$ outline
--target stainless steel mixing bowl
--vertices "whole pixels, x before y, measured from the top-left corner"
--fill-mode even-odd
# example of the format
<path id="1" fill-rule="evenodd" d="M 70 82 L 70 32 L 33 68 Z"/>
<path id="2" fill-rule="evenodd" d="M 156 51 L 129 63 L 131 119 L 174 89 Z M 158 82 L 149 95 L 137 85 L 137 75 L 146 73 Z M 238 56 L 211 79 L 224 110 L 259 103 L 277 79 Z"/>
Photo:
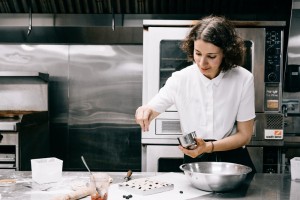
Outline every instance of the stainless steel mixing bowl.
<path id="1" fill-rule="evenodd" d="M 236 188 L 241 185 L 241 184 L 245 179 L 248 173 L 249 173 L 253 170 L 251 168 L 243 165 L 233 163 L 223 162 L 197 162 L 191 163 L 181 165 L 180 168 L 185 174 L 194 187 L 203 190 L 208 191 L 219 192 L 223 192 L 235 189 Z"/>

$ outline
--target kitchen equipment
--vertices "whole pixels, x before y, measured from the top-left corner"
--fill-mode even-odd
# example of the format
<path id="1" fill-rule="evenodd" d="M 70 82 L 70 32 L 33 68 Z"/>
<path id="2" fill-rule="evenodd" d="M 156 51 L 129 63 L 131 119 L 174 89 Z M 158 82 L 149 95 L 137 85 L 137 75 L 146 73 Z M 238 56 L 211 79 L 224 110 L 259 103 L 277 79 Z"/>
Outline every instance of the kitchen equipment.
<path id="1" fill-rule="evenodd" d="M 195 163 L 190 163 L 181 165 L 180 168 L 185 174 L 193 186 L 201 190 L 207 191 L 220 192 L 224 192 L 229 191 L 235 189 L 242 184 L 246 177 L 252 170 L 251 168 L 243 165 L 233 163 L 221 162 L 197 162 Z"/>
<path id="2" fill-rule="evenodd" d="M 283 146 L 284 142 L 283 137 L 283 116 L 281 108 L 282 96 L 282 89 L 284 33 L 286 25 L 286 21 L 233 21 L 237 31 L 243 40 L 245 45 L 246 53 L 245 61 L 242 66 L 253 74 L 255 89 L 255 110 L 256 114 L 254 132 L 248 147 Z M 143 23 L 143 87 L 143 104 L 147 104 L 159 91 L 164 85 L 167 79 L 175 72 L 191 64 L 187 59 L 187 57 L 180 47 L 181 42 L 189 32 L 191 28 L 197 21 L 193 20 L 144 20 Z M 174 104 L 151 122 L 149 126 L 149 131 L 141 133 L 142 139 L 142 171 L 157 171 L 162 172 L 179 170 L 179 165 L 182 164 L 183 156 L 178 149 L 178 137 L 193 130 L 184 130 L 188 128 L 181 126 L 178 110 Z M 263 160 L 262 154 L 254 155 L 254 158 L 258 156 Z M 257 163 L 264 166 L 264 161 Z M 263 169 L 263 166 L 258 166 L 257 169 Z M 223 113 L 232 112 L 222 110 Z M 226 127 L 227 131 L 233 127 Z M 217 139 L 215 138 L 203 138 L 206 139 Z"/>
<path id="3" fill-rule="evenodd" d="M 81 156 L 81 159 L 86 168 L 90 174 L 91 178 L 93 182 L 97 192 L 100 193 L 100 190 L 99 192 L 96 186 L 96 182 L 95 178 L 93 174 L 90 170 L 83 156 Z"/>
<path id="4" fill-rule="evenodd" d="M 300 14 L 299 9 L 292 9 L 291 13 L 289 31 L 288 39 L 287 54 L 287 61 L 285 69 L 284 84 L 284 91 L 287 92 L 300 92 L 300 61 L 299 56 L 296 56 L 300 53 L 299 49 L 300 51 L 299 37 L 300 31 L 299 27 L 300 19 Z M 291 94 L 289 95 L 287 94 L 288 97 L 297 98 L 298 94 Z M 295 0 L 293 1 L 296 2 Z M 296 97 L 291 97 L 294 96 Z"/>
<path id="5" fill-rule="evenodd" d="M 17 180 L 15 179 L 0 179 L 0 187 L 7 187 L 5 186 L 9 187 L 15 184 L 16 184 Z M 0 199 L 1 200 L 1 197 Z"/>
<path id="6" fill-rule="evenodd" d="M 87 164 L 83 156 L 81 156 L 81 159 L 87 170 L 88 170 L 90 174 L 90 178 L 92 181 L 91 187 L 94 188 L 95 188 L 95 193 L 92 194 L 92 199 L 96 199 L 100 198 L 106 200 L 107 198 L 109 186 L 112 181 L 112 179 L 108 174 L 104 173 L 97 173 L 93 174 Z"/>
<path id="7" fill-rule="evenodd" d="M 5 169 L 26 170 L 30 171 L 31 164 L 30 160 L 35 158 L 48 157 L 50 149 L 49 144 L 49 127 L 48 104 L 48 87 L 49 75 L 44 73 L 32 72 L 6 71 L 0 71 L 0 89 L 1 93 L 0 104 L 0 168 Z"/>
<path id="8" fill-rule="evenodd" d="M 108 192 L 110 184 L 113 180 L 107 173 L 97 172 L 99 173 L 93 173 L 92 177 L 90 178 L 94 180 L 91 182 L 91 186 L 94 187 L 95 185 L 96 191 L 92 196 L 93 198 L 91 199 L 100 200 L 107 200 L 108 196 Z"/>
<path id="9" fill-rule="evenodd" d="M 133 170 L 128 170 L 128 171 L 125 177 L 124 176 L 125 182 L 126 182 L 130 180 L 131 179 L 132 171 Z"/>
<path id="10" fill-rule="evenodd" d="M 196 148 L 197 147 L 196 134 L 195 132 L 190 132 L 192 133 L 189 133 L 185 135 L 183 135 L 177 138 L 181 146 L 183 146 L 185 148 L 192 150 Z"/>
<path id="11" fill-rule="evenodd" d="M 68 191 L 68 193 L 62 194 L 58 193 L 51 199 L 54 200 L 71 199 L 75 200 L 80 199 L 89 199 L 93 200 L 92 198 L 93 192 L 94 190 L 90 187 L 83 187 L 76 190 Z M 88 197 L 86 196 L 90 196 L 92 197 Z M 85 198 L 83 197 L 87 197 L 88 198 Z"/>
<path id="12" fill-rule="evenodd" d="M 16 179 L 0 179 L 0 183 L 16 183 Z"/>
<path id="13" fill-rule="evenodd" d="M 299 92 L 300 90 L 300 65 L 290 64 L 286 66 L 285 75 L 285 79 L 284 90 L 287 92 Z"/>
<path id="14" fill-rule="evenodd" d="M 83 156 L 81 156 L 81 159 L 86 168 L 90 174 L 92 177 L 93 175 L 88 166 Z"/>

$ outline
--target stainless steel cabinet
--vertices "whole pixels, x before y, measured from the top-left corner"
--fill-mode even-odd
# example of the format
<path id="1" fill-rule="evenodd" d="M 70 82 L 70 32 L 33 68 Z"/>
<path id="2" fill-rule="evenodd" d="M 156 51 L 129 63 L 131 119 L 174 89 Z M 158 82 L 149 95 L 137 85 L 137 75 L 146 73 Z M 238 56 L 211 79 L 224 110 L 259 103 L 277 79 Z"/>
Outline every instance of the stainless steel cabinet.
<path id="1" fill-rule="evenodd" d="M 109 170 L 120 171 L 130 168 L 137 171 L 141 170 L 141 131 L 134 119 L 135 109 L 142 104 L 142 45 L 0 45 L 0 71 L 31 71 L 49 73 L 49 109 L 50 147 L 51 155 L 62 159 L 64 170 L 85 170 L 79 156 L 84 155 L 91 168 L 95 170 Z"/>

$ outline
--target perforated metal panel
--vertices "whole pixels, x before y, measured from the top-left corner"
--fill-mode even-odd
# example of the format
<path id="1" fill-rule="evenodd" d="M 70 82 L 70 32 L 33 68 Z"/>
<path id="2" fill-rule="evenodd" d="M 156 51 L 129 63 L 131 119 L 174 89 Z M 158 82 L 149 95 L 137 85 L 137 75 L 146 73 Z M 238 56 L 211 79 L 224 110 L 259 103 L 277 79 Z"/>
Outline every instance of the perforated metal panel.
<path id="1" fill-rule="evenodd" d="M 267 114 L 266 117 L 266 128 L 269 129 L 283 129 L 284 125 L 283 119 L 283 115 L 281 114 Z"/>
<path id="2" fill-rule="evenodd" d="M 173 120 L 175 121 L 163 121 L 162 124 L 162 133 L 176 133 L 181 132 L 181 130 L 180 121 L 176 120 L 177 121 Z"/>

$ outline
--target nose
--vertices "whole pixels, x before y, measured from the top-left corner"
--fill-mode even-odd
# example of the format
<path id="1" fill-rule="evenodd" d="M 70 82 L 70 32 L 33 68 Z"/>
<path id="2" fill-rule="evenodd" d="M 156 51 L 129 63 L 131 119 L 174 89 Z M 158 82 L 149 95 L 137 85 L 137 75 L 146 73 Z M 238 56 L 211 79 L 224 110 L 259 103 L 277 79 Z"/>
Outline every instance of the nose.
<path id="1" fill-rule="evenodd" d="M 200 57 L 198 62 L 199 66 L 204 67 L 207 63 L 207 59 L 203 56 L 201 57 Z"/>

